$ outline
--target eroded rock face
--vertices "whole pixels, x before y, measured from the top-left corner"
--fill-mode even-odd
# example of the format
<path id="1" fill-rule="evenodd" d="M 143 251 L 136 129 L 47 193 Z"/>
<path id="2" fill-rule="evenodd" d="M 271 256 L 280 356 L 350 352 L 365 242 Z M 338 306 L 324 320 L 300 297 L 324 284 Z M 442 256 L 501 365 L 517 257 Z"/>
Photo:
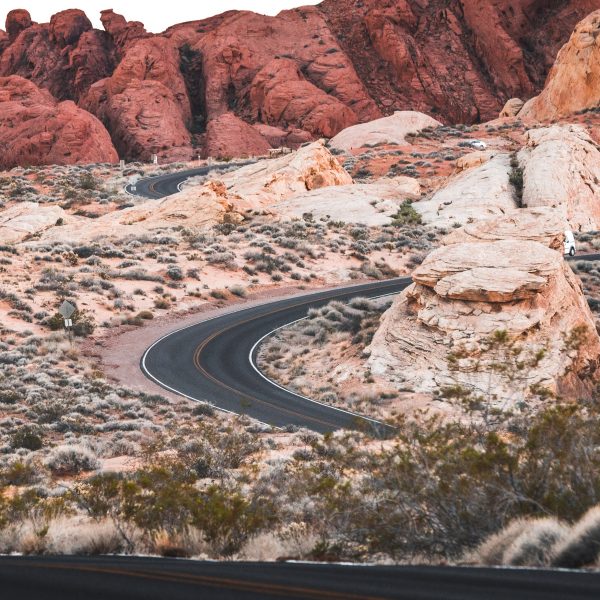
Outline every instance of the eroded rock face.
<path id="1" fill-rule="evenodd" d="M 48 92 L 39 89 L 31 82 L 19 77 L 0 78 L 0 145 L 3 149 L 0 155 L 0 168 L 10 168 L 20 165 L 118 162 L 118 157 L 109 135 L 101 123 L 92 115 L 78 108 L 73 102 L 67 101 L 58 103 Z"/>
<path id="2" fill-rule="evenodd" d="M 523 206 L 531 207 L 547 206 L 557 209 L 575 231 L 600 230 L 600 152 L 596 144 L 582 127 L 568 125 L 528 130 L 526 135 L 527 143 L 524 149 L 517 155 L 524 172 Z"/>
<path id="3" fill-rule="evenodd" d="M 580 110 L 597 106 L 600 102 L 600 10 L 596 10 L 580 22 L 575 29 L 570 39 L 561 50 L 549 75 L 545 88 L 539 96 L 526 104 L 520 116 L 539 121 L 568 115 Z"/>
<path id="4" fill-rule="evenodd" d="M 539 91 L 557 52 L 578 20 L 597 7 L 597 0 L 566 0 L 557 6 L 534 0 L 450 0 L 442 4 L 421 0 L 326 0 L 322 4 L 284 11 L 275 17 L 232 11 L 204 20 L 173 26 L 161 35 L 149 34 L 141 22 L 130 22 L 110 9 L 101 12 L 104 31 L 94 30 L 84 12 L 70 9 L 53 16 L 50 23 L 35 24 L 24 9 L 8 13 L 5 36 L 0 31 L 0 76 L 16 75 L 29 79 L 59 100 L 72 100 L 98 117 L 109 129 L 116 145 L 128 159 L 143 159 L 150 154 L 160 154 L 165 161 L 184 157 L 182 128 L 188 129 L 187 154 L 232 156 L 232 137 L 221 143 L 215 139 L 214 124 L 225 118 L 229 137 L 237 129 L 241 137 L 238 145 L 248 153 L 270 146 L 283 144 L 296 148 L 306 141 L 332 136 L 354 124 L 371 121 L 407 107 L 438 116 L 440 121 L 471 122 L 495 117 L 509 96 L 530 96 Z M 139 82 L 154 81 L 166 88 L 159 91 L 156 85 L 141 86 L 151 93 L 144 104 L 155 103 L 174 113 L 160 120 L 161 127 L 142 134 L 138 123 L 121 114 L 142 114 Z M 253 127 L 263 139 L 256 137 L 243 124 Z"/>
<path id="5" fill-rule="evenodd" d="M 416 133 L 428 127 L 435 128 L 441 126 L 440 122 L 422 113 L 411 111 L 397 111 L 394 115 L 350 127 L 342 131 L 331 140 L 331 146 L 339 150 L 349 151 L 354 148 L 360 148 L 370 144 L 393 144 L 402 145 L 406 144 L 406 135 Z"/>
<path id="6" fill-rule="evenodd" d="M 414 284 L 402 293 L 385 315 L 371 345 L 368 365 L 373 373 L 383 376 L 403 386 L 409 385 L 417 391 L 432 392 L 445 386 L 458 385 L 488 396 L 492 361 L 499 358 L 480 353 L 491 335 L 503 330 L 524 349 L 523 360 L 544 349 L 545 355 L 530 365 L 521 389 L 501 377 L 492 375 L 496 406 L 505 408 L 528 397 L 532 385 L 539 385 L 555 393 L 582 395 L 591 391 L 600 363 L 600 341 L 580 283 L 560 253 L 540 241 L 556 245 L 556 237 L 548 232 L 561 217 L 549 212 L 528 214 L 523 224 L 517 216 L 499 222 L 498 239 L 494 239 L 493 219 L 477 231 L 457 233 L 472 241 L 448 244 L 432 252 L 413 274 Z M 585 342 L 575 350 L 565 350 L 565 337 L 575 330 L 584 331 Z M 516 236 L 522 236 L 525 227 L 529 227 L 535 241 L 509 238 L 511 228 Z M 458 363 L 449 363 L 450 355 L 458 356 Z M 470 369 L 476 361 L 481 361 L 478 369 Z"/>
<path id="7" fill-rule="evenodd" d="M 450 179 L 446 186 L 434 194 L 430 200 L 414 203 L 414 207 L 421 215 L 425 223 L 438 226 L 448 227 L 457 224 L 463 225 L 470 222 L 502 215 L 517 207 L 517 201 L 514 189 L 509 180 L 510 166 L 510 159 L 508 155 L 496 155 L 480 166 L 474 168 L 470 168 Z M 474 160 L 479 161 L 482 157 L 479 153 Z"/>
<path id="8" fill-rule="evenodd" d="M 519 98 L 512 98 L 507 101 L 499 115 L 500 118 L 507 118 L 516 117 L 520 112 L 525 104 L 524 101 Z"/>
<path id="9" fill-rule="evenodd" d="M 208 122 L 204 155 L 212 157 L 233 157 L 260 156 L 267 153 L 271 146 L 265 137 L 256 129 L 229 111 Z"/>
<path id="10" fill-rule="evenodd" d="M 352 178 L 333 155 L 325 147 L 321 140 L 290 154 L 273 160 L 266 160 L 244 167 L 222 177 L 223 182 L 229 191 L 243 198 L 245 208 L 264 208 L 310 190 L 315 190 L 331 186 L 352 185 Z"/>
<path id="11" fill-rule="evenodd" d="M 32 26 L 31 14 L 26 10 L 22 9 L 17 9 L 9 12 L 6 18 L 6 31 L 11 42 L 15 40 L 22 31 Z"/>

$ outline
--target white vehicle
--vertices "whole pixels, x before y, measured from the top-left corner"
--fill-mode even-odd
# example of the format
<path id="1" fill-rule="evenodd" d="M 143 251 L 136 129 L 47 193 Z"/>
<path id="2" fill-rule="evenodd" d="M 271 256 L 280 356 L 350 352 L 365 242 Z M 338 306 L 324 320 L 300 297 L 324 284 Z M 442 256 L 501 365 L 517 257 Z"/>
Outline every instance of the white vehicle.
<path id="1" fill-rule="evenodd" d="M 564 232 L 564 256 L 575 256 L 576 252 L 576 248 L 574 235 L 572 231 L 568 230 Z"/>
<path id="2" fill-rule="evenodd" d="M 479 150 L 484 150 L 487 148 L 487 144 L 484 142 L 480 140 L 474 140 L 468 143 L 473 148 Z"/>

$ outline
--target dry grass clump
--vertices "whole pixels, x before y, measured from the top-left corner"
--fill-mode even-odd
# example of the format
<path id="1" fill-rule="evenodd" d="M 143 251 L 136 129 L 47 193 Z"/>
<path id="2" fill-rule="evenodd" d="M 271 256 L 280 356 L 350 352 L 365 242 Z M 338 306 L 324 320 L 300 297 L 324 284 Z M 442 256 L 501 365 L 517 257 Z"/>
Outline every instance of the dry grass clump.
<path id="1" fill-rule="evenodd" d="M 556 567 L 571 568 L 579 568 L 593 564 L 597 562 L 600 555 L 600 506 L 595 506 L 588 511 L 572 528 L 562 541 L 553 549 L 552 566 Z"/>

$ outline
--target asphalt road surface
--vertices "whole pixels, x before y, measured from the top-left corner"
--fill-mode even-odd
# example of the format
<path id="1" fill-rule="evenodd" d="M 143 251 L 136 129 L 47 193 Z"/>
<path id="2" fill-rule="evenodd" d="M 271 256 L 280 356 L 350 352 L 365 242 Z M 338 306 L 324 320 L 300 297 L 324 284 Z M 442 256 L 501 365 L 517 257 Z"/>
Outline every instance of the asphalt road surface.
<path id="1" fill-rule="evenodd" d="M 332 300 L 348 300 L 358 296 L 373 297 L 397 293 L 410 284 L 410 279 L 402 278 L 325 291 L 274 301 L 229 313 L 175 332 L 159 340 L 147 350 L 140 365 L 146 375 L 163 387 L 195 400 L 209 402 L 218 408 L 239 414 L 246 414 L 262 422 L 276 426 L 297 425 L 323 433 L 341 428 L 366 428 L 377 433 L 385 433 L 385 428 L 378 422 L 299 396 L 276 385 L 262 376 L 255 367 L 255 360 L 258 349 L 257 342 L 277 328 L 305 317 L 309 308 L 321 306 Z"/>
<path id="2" fill-rule="evenodd" d="M 240 167 L 257 162 L 252 160 L 232 163 L 222 163 L 184 171 L 180 171 L 165 175 L 141 179 L 134 184 L 130 184 L 125 187 L 127 193 L 150 199 L 160 199 L 178 192 L 181 184 L 190 178 L 198 176 L 204 176 L 215 170 L 226 168 Z"/>
<path id="3" fill-rule="evenodd" d="M 8 600 L 274 600 L 300 599 L 322 600 L 376 600 L 391 599 L 414 600 L 597 600 L 600 596 L 600 574 L 587 572 L 436 567 L 391 567 L 347 566 L 323 564 L 205 562 L 165 559 L 148 559 L 123 557 L 82 558 L 68 557 L 2 557 L 0 561 L 0 589 L 2 598 Z"/>
<path id="4" fill-rule="evenodd" d="M 255 367 L 259 341 L 277 329 L 298 319 L 304 318 L 310 308 L 321 306 L 332 300 L 348 300 L 356 296 L 373 297 L 400 292 L 410 284 L 410 278 L 402 278 L 313 293 L 306 296 L 279 300 L 230 313 L 175 332 L 159 340 L 148 349 L 141 361 L 141 368 L 148 377 L 164 388 L 194 400 L 208 402 L 220 409 L 238 414 L 246 414 L 262 422 L 279 427 L 289 425 L 301 426 L 323 433 L 342 428 L 363 428 L 383 435 L 390 429 L 377 421 L 325 405 L 291 392 L 266 379 Z M 138 181 L 135 190 L 129 192 L 149 197 L 160 198 L 177 192 L 179 185 L 189 177 L 206 174 L 217 167 L 211 166 Z M 574 257 L 600 260 L 600 254 Z"/>

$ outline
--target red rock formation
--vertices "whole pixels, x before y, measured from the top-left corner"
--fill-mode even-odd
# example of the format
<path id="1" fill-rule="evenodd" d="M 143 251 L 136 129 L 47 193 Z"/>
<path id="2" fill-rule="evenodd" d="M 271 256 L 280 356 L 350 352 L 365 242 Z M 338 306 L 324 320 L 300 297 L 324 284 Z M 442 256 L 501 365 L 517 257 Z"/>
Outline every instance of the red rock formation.
<path id="1" fill-rule="evenodd" d="M 15 40 L 22 31 L 28 28 L 32 25 L 31 17 L 29 12 L 23 9 L 17 9 L 9 12 L 6 18 L 6 31 L 11 42 Z"/>
<path id="2" fill-rule="evenodd" d="M 91 24 L 84 13 L 78 10 L 67 10 L 53 16 L 49 24 L 31 24 L 27 11 L 14 11 L 7 17 L 7 28 L 12 43 L 0 55 L 0 76 L 18 75 L 31 80 L 39 86 L 49 90 L 54 97 L 61 100 L 67 99 L 78 100 L 81 94 L 95 81 L 110 74 L 114 68 L 113 47 L 105 33 L 93 30 Z"/>
<path id="3" fill-rule="evenodd" d="M 257 130 L 229 111 L 208 122 L 206 134 L 205 155 L 215 157 L 234 157 L 258 155 L 265 155 L 271 146 Z"/>
<path id="4" fill-rule="evenodd" d="M 193 143 L 206 155 L 220 148 L 228 155 L 235 152 L 234 132 L 240 134 L 240 152 L 254 153 L 270 145 L 297 145 L 316 137 L 333 135 L 346 126 L 392 114 L 395 110 L 418 110 L 447 122 L 470 122 L 494 118 L 509 97 L 529 98 L 540 90 L 557 52 L 577 22 L 598 5 L 597 0 L 327 0 L 323 4 L 284 11 L 275 17 L 232 11 L 211 18 L 170 27 L 162 36 L 148 33 L 141 22 L 130 22 L 112 10 L 101 11 L 104 31 L 93 30 L 84 12 L 73 9 L 56 14 L 48 24 L 33 24 L 27 10 L 12 11 L 7 18 L 6 33 L 0 32 L 0 76 L 19 75 L 48 90 L 58 100 L 74 100 L 104 121 L 121 153 L 128 158 L 143 158 L 157 152 L 167 160 L 191 155 Z M 218 143 L 216 123 L 224 126 L 228 138 Z M 170 114 L 156 115 L 156 106 Z"/>
<path id="5" fill-rule="evenodd" d="M 188 129 L 192 116 L 190 103 L 185 84 L 179 66 L 179 52 L 170 40 L 162 37 L 151 37 L 130 43 L 124 57 L 111 77 L 96 83 L 79 104 L 100 118 L 111 132 L 116 146 L 123 158 L 148 160 L 152 154 L 157 154 L 165 161 L 191 159 L 191 139 Z"/>
<path id="6" fill-rule="evenodd" d="M 3 150 L 0 154 L 0 168 L 10 168 L 21 165 L 90 163 L 107 162 L 116 162 L 118 157 L 107 131 L 97 119 L 70 101 L 58 102 L 46 91 L 41 90 L 33 83 L 16 76 L 0 78 L 0 145 Z"/>
<path id="7" fill-rule="evenodd" d="M 295 61 L 288 59 L 275 59 L 262 68 L 254 78 L 250 92 L 250 99 L 253 111 L 253 118 L 270 125 L 286 127 L 292 126 L 320 136 L 333 137 L 342 130 L 359 122 L 356 114 L 338 99 L 330 96 L 303 77 Z"/>
<path id="8" fill-rule="evenodd" d="M 577 111 L 597 107 L 600 102 L 600 9 L 592 13 L 578 24 L 569 41 L 561 50 L 549 75 L 546 86 L 539 96 L 527 103 L 519 115 L 524 118 L 538 121 L 567 116 Z"/>

